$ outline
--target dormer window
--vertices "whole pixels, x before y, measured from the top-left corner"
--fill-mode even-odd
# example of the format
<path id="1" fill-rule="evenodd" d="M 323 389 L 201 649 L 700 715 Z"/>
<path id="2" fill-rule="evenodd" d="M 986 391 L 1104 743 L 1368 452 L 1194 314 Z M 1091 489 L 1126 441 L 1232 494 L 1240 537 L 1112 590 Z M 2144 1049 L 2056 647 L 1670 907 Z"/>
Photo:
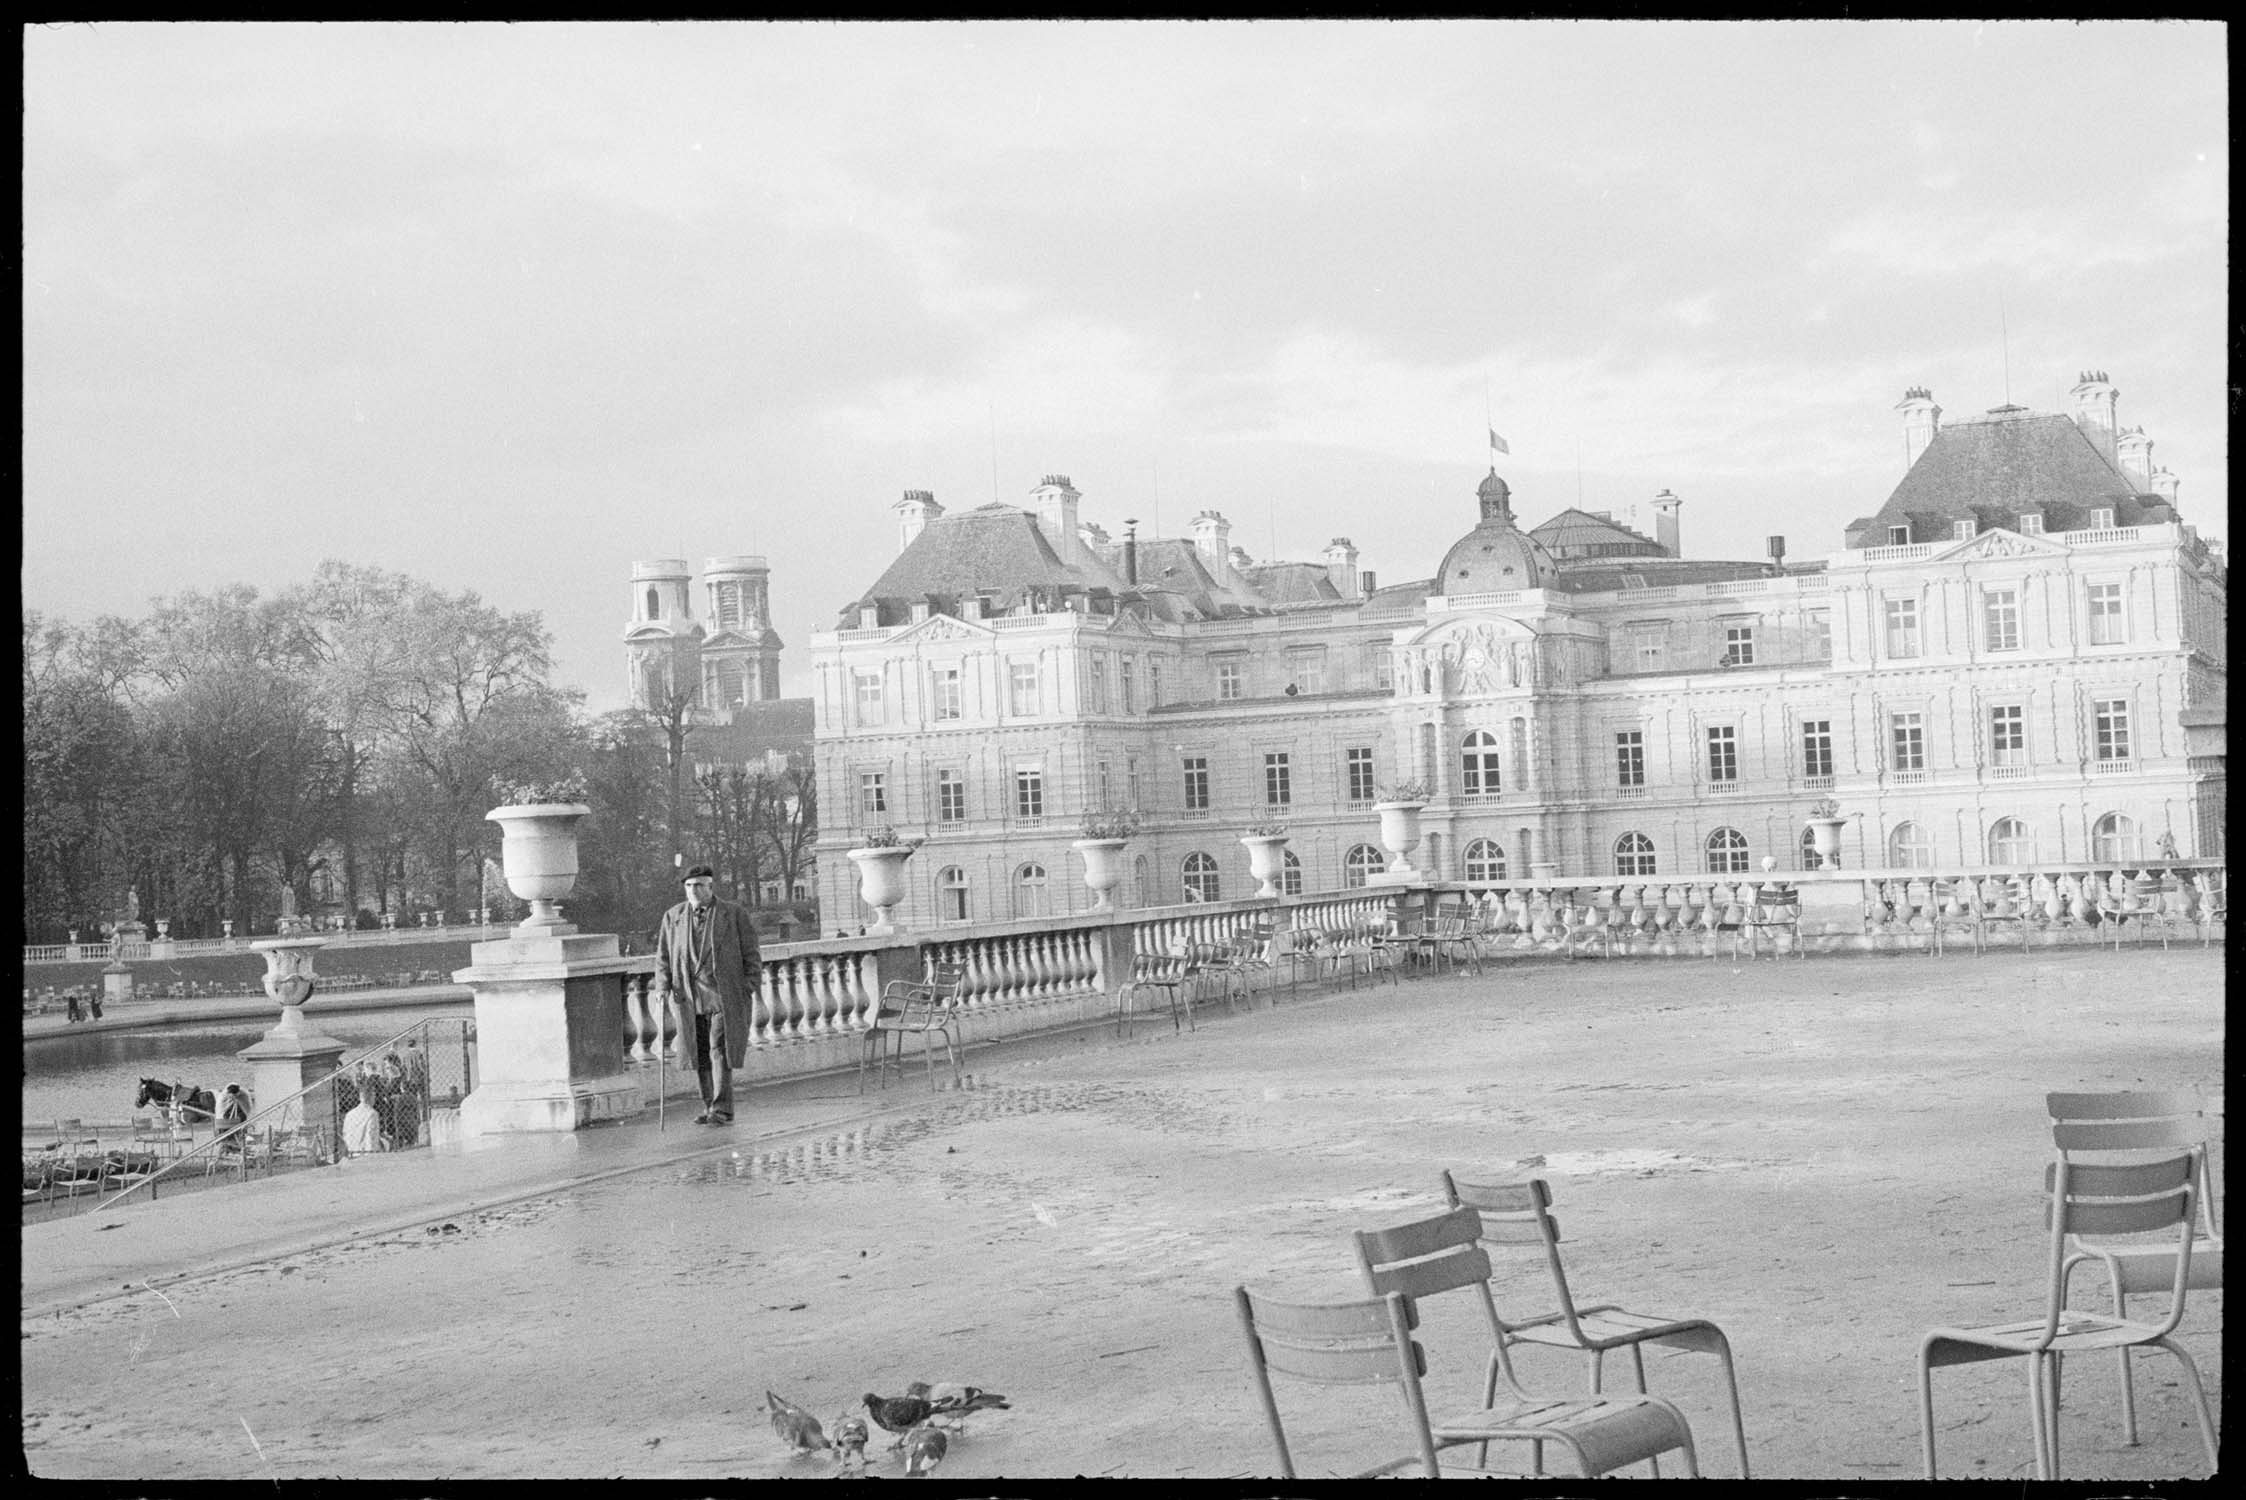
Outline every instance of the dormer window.
<path id="1" fill-rule="evenodd" d="M 1964 519 L 1953 522 L 1953 540 L 1964 540 L 1972 538 L 1976 533 L 1976 521 L 1969 519 Z"/>
<path id="2" fill-rule="evenodd" d="M 2044 517 L 2041 511 L 2033 511 L 2019 514 L 2019 531 L 2025 535 L 2044 535 Z"/>
<path id="3" fill-rule="evenodd" d="M 1895 546 L 1908 545 L 1910 541 L 1910 526 L 1906 523 L 1899 525 L 1891 525 L 1888 529 L 1888 544 Z"/>
<path id="4" fill-rule="evenodd" d="M 2112 529 L 2115 524 L 2115 511 L 2111 508 L 2095 508 L 2090 511 L 2089 525 L 2091 529 Z"/>

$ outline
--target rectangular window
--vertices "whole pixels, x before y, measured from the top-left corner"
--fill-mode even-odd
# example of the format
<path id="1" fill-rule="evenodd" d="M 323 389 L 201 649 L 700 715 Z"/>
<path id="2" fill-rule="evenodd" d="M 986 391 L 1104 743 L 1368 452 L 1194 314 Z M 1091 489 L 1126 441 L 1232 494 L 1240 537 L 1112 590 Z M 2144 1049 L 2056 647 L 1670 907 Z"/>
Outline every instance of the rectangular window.
<path id="1" fill-rule="evenodd" d="M 940 823 L 955 824 L 964 822 L 966 817 L 966 789 L 962 773 L 954 770 L 940 770 L 937 774 L 937 816 Z"/>
<path id="2" fill-rule="evenodd" d="M 1707 729 L 1708 755 L 1708 775 L 1711 782 L 1735 782 L 1737 778 L 1737 746 L 1735 729 L 1729 726 L 1717 726 Z"/>
<path id="3" fill-rule="evenodd" d="M 1908 545 L 1910 541 L 1910 529 L 1908 524 L 1889 526 L 1888 531 L 1888 539 L 1889 545 Z"/>
<path id="4" fill-rule="evenodd" d="M 1666 629 L 1660 626 L 1641 626 L 1633 629 L 1632 636 L 1636 669 L 1640 671 L 1658 671 L 1664 668 Z"/>
<path id="5" fill-rule="evenodd" d="M 2018 705 L 1993 706 L 1990 711 L 1990 743 L 1992 764 L 1999 767 L 2017 767 L 2025 764 L 2024 708 Z"/>
<path id="6" fill-rule="evenodd" d="M 1217 696 L 1219 700 L 1235 700 L 1243 697 L 1244 683 L 1244 662 L 1238 659 L 1225 659 L 1216 663 Z"/>
<path id="7" fill-rule="evenodd" d="M 1643 731 L 1633 730 L 1615 732 L 1617 785 L 1621 788 L 1637 788 L 1645 785 L 1645 771 Z"/>
<path id="8" fill-rule="evenodd" d="M 1166 701 L 1164 696 L 1163 663 L 1160 658 L 1149 658 L 1147 664 L 1150 707 L 1158 707 Z"/>
<path id="9" fill-rule="evenodd" d="M 1829 610 L 1809 611 L 1806 617 L 1809 631 L 1811 655 L 1814 660 L 1830 662 L 1832 655 L 1831 622 Z"/>
<path id="10" fill-rule="evenodd" d="M 864 772 L 859 775 L 860 798 L 859 811 L 862 817 L 872 817 L 884 815 L 888 812 L 885 788 L 885 772 Z"/>
<path id="11" fill-rule="evenodd" d="M 2089 514 L 2089 525 L 2091 529 L 2112 529 L 2115 523 L 2115 511 L 2110 508 L 2092 508 Z"/>
<path id="12" fill-rule="evenodd" d="M 2118 582 L 2088 585 L 2089 638 L 2092 645 L 2122 644 L 2125 640 L 2122 615 L 2122 588 Z"/>
<path id="13" fill-rule="evenodd" d="M 1087 688 L 1088 699 L 1087 708 L 1090 713 L 1105 715 L 1108 711 L 1106 661 L 1104 656 L 1095 655 L 1089 658 Z"/>
<path id="14" fill-rule="evenodd" d="M 1291 803 L 1291 778 L 1288 753 L 1272 752 L 1264 755 L 1266 805 L 1270 807 L 1285 807 Z"/>
<path id="15" fill-rule="evenodd" d="M 1393 661 L 1389 645 L 1385 642 L 1367 642 L 1363 648 L 1368 678 L 1377 690 L 1384 693 L 1391 693 L 1394 689 Z"/>
<path id="16" fill-rule="evenodd" d="M 1040 682 L 1037 662 L 1009 662 L 1009 713 L 1017 717 L 1035 716 L 1039 710 Z"/>
<path id="17" fill-rule="evenodd" d="M 1024 819 L 1034 819 L 1043 817 L 1043 777 L 1041 768 L 1017 768 L 1015 773 L 1016 807 L 1017 817 Z"/>
<path id="18" fill-rule="evenodd" d="M 1107 760 L 1096 761 L 1095 774 L 1097 804 L 1101 809 L 1113 806 L 1110 764 Z"/>
<path id="19" fill-rule="evenodd" d="M 1834 774 L 1830 720 L 1802 721 L 1801 732 L 1803 776 L 1811 778 L 1829 778 Z"/>
<path id="20" fill-rule="evenodd" d="M 1889 658 L 1917 657 L 1920 653 L 1917 600 L 1911 598 L 1889 598 L 1884 601 L 1886 624 L 1886 647 Z"/>
<path id="21" fill-rule="evenodd" d="M 1727 666 L 1752 665 L 1755 659 L 1753 625 L 1734 624 L 1725 627 L 1725 651 L 1722 663 Z"/>
<path id="22" fill-rule="evenodd" d="M 2015 589 L 1986 589 L 1983 593 L 1985 638 L 1985 649 L 1992 651 L 2010 651 L 2020 649 L 2018 597 Z"/>
<path id="23" fill-rule="evenodd" d="M 1289 658 L 1290 682 L 1300 695 L 1325 692 L 1325 650 L 1321 648 L 1291 652 Z"/>
<path id="24" fill-rule="evenodd" d="M 1976 533 L 1976 522 L 1971 519 L 1961 519 L 1953 522 L 1953 540 L 1960 540 L 1971 539 Z"/>
<path id="25" fill-rule="evenodd" d="M 961 669 L 957 664 L 932 666 L 931 714 L 934 720 L 956 720 L 962 717 Z"/>
<path id="26" fill-rule="evenodd" d="M 1141 804 L 1141 794 L 1139 760 L 1135 757 L 1126 757 L 1126 807 L 1136 810 Z"/>
<path id="27" fill-rule="evenodd" d="M 1902 772 L 1922 772 L 1925 765 L 1923 716 L 1918 711 L 1892 713 L 1890 717 L 1892 751 L 1891 769 Z"/>
<path id="28" fill-rule="evenodd" d="M 2100 762 L 2125 762 L 2132 758 L 2128 701 L 2123 698 L 2094 701 L 2094 739 L 2095 759 Z"/>
<path id="29" fill-rule="evenodd" d="M 1136 694 L 1136 659 L 1127 655 L 1121 658 L 1120 679 L 1122 710 L 1127 715 L 1137 713 Z"/>
<path id="30" fill-rule="evenodd" d="M 881 674 L 877 672 L 859 671 L 853 674 L 857 724 L 861 727 L 877 726 L 883 723 L 884 712 Z"/>
<path id="31" fill-rule="evenodd" d="M 2044 533 L 2044 518 L 2041 511 L 2019 514 L 2019 530 L 2023 535 L 2040 535 Z"/>
<path id="32" fill-rule="evenodd" d="M 1187 757 L 1182 761 L 1184 808 L 1188 811 L 1206 811 L 1210 805 L 1210 782 L 1208 764 L 1206 757 Z"/>
<path id="33" fill-rule="evenodd" d="M 1370 803 L 1377 796 L 1374 777 L 1373 752 L 1370 747 L 1356 747 L 1345 750 L 1345 769 L 1348 800 L 1352 803 Z"/>

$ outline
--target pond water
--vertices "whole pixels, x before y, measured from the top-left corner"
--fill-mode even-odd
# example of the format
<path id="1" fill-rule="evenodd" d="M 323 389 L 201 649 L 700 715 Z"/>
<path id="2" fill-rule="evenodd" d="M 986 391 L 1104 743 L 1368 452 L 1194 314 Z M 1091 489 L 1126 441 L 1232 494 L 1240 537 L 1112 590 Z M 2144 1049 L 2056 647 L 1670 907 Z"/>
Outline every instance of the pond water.
<path id="1" fill-rule="evenodd" d="M 218 1092 L 230 1081 L 251 1087 L 251 1068 L 235 1054 L 259 1040 L 272 1023 L 263 1017 L 241 1017 L 201 1023 L 98 1032 L 70 1033 L 24 1041 L 23 1119 L 28 1128 L 62 1117 L 116 1123 L 131 1118 L 140 1079 L 144 1074 Z M 422 1019 L 472 1017 L 472 1006 L 455 1003 L 307 1015 L 322 1032 L 346 1044 L 346 1058 L 390 1039 Z"/>

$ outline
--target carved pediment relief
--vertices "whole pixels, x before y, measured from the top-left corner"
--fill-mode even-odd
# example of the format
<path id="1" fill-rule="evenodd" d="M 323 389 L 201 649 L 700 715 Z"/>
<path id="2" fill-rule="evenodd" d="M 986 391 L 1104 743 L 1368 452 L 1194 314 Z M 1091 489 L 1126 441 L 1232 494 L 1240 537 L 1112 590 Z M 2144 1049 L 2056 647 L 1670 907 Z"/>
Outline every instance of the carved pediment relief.
<path id="1" fill-rule="evenodd" d="M 1932 561 L 1968 561 L 1986 558 L 2039 557 L 2061 555 L 2065 549 L 2048 541 L 2000 528 L 1981 532 L 1932 555 Z"/>
<path id="2" fill-rule="evenodd" d="M 960 620 L 948 615 L 933 615 L 892 639 L 892 644 L 907 642 L 915 644 L 991 639 L 995 633 L 988 626 Z"/>
<path id="3" fill-rule="evenodd" d="M 1440 679 L 1445 695 L 1474 696 L 1542 685 L 1547 667 L 1536 633 L 1518 623 L 1501 617 L 1443 622 L 1399 649 L 1400 663 L 1408 681 Z"/>

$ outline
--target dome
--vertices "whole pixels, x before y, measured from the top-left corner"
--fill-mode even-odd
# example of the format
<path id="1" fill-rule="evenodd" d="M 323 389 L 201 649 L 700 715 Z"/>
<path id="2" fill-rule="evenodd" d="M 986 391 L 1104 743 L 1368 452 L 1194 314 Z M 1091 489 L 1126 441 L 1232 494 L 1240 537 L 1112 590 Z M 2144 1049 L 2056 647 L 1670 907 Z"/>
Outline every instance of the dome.
<path id="1" fill-rule="evenodd" d="M 1437 573 L 1435 593 L 1445 595 L 1556 587 L 1560 573 L 1549 552 L 1540 543 L 1519 529 L 1511 514 L 1509 484 L 1493 470 L 1477 487 L 1481 518 L 1476 527 L 1448 550 Z"/>

